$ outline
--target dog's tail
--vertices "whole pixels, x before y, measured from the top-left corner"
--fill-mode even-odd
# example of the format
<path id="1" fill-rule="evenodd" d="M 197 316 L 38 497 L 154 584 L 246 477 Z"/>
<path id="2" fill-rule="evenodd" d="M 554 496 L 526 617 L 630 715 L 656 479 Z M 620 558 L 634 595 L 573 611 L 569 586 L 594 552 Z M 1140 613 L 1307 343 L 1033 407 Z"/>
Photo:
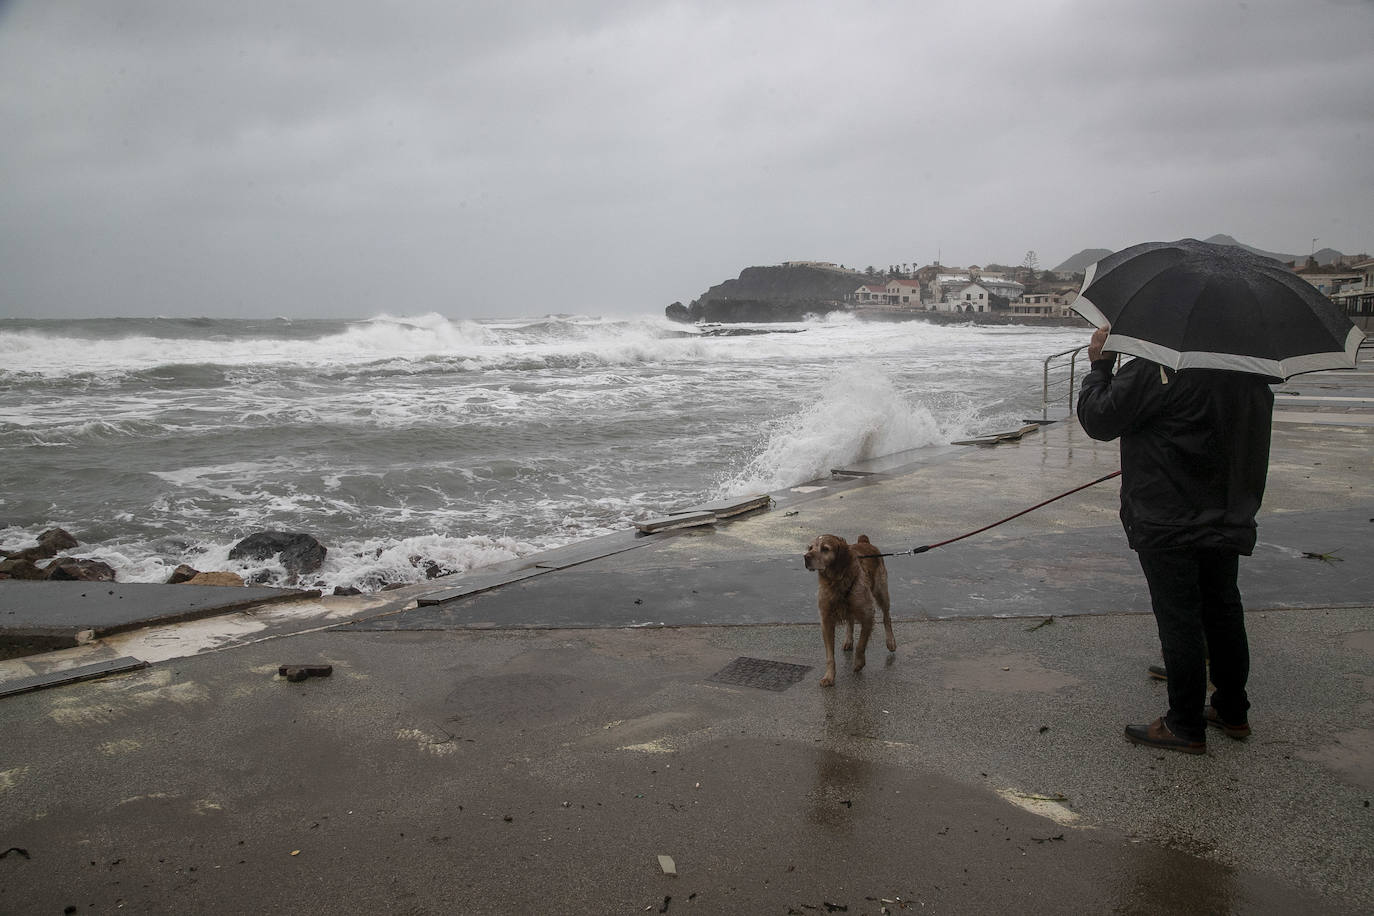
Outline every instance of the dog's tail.
<path id="1" fill-rule="evenodd" d="M 871 545 L 871 542 L 866 534 L 863 534 L 858 536 L 856 543 L 869 544 Z"/>

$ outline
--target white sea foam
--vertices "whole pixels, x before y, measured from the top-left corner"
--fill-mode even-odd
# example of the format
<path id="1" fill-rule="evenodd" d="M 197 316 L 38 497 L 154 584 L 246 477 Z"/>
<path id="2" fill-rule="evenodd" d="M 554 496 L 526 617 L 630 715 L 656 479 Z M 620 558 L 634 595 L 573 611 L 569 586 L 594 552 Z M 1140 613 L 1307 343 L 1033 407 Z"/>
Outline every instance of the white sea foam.
<path id="1" fill-rule="evenodd" d="M 628 527 L 629 522 L 715 497 L 781 489 L 827 475 L 830 468 L 1011 425 L 1038 399 L 1040 359 L 1082 339 L 1083 333 L 860 322 L 844 315 L 780 325 L 731 326 L 727 335 L 655 318 L 615 320 L 575 316 L 464 322 L 432 314 L 311 323 L 119 320 L 91 326 L 46 321 L 29 330 L 0 330 L 0 381 L 15 393 L 0 404 L 0 462 L 16 485 L 0 488 L 9 528 L 0 532 L 0 546 L 14 548 L 56 523 L 84 540 L 78 555 L 107 557 L 124 581 L 162 581 L 177 564 L 235 569 L 285 585 L 284 569 L 227 562 L 228 549 L 247 533 L 268 528 L 311 532 L 330 549 L 321 578 L 329 586 L 423 580 L 429 568 L 462 570 Z"/>
<path id="2" fill-rule="evenodd" d="M 179 487 L 200 485 L 210 480 L 250 478 L 259 474 L 268 467 L 260 462 L 231 462 L 212 466 L 187 467 L 168 471 L 151 471 L 153 475 Z"/>
<path id="3" fill-rule="evenodd" d="M 498 562 L 517 559 L 566 542 L 562 540 L 527 541 L 510 537 L 423 535 L 405 538 L 352 540 L 329 546 L 323 567 L 296 580 L 277 562 L 228 558 L 234 543 L 196 543 L 177 556 L 155 555 L 135 544 L 121 547 L 97 547 L 80 551 L 81 555 L 105 562 L 115 569 L 119 582 L 164 583 L 182 562 L 202 571 L 232 571 L 248 581 L 264 580 L 274 585 L 325 586 L 353 586 L 369 592 L 386 585 L 423 582 L 437 574 L 445 575 L 466 572 Z"/>
<path id="4" fill-rule="evenodd" d="M 926 406 L 898 392 L 889 379 L 859 368 L 842 370 L 815 387 L 820 396 L 798 412 L 773 423 L 767 442 L 741 471 L 720 484 L 717 492 L 725 498 L 760 492 L 769 492 L 829 475 L 830 469 L 902 451 L 947 442 L 953 431 L 940 423 Z"/>

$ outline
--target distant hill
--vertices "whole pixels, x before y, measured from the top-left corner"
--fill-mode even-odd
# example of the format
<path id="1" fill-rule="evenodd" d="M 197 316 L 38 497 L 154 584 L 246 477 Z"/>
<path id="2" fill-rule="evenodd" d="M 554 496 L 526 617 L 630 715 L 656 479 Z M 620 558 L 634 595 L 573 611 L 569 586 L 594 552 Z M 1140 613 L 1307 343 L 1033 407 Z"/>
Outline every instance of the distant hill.
<path id="1" fill-rule="evenodd" d="M 1055 272 L 1066 272 L 1077 273 L 1084 272 L 1089 265 L 1112 253 L 1109 249 L 1084 249 L 1051 270 Z"/>
<path id="2" fill-rule="evenodd" d="M 1218 234 L 1203 241 L 1216 244 L 1236 246 L 1259 255 L 1272 258 L 1284 263 L 1294 263 L 1300 267 L 1306 263 L 1308 256 L 1270 252 L 1259 249 L 1242 243 L 1228 235 Z M 1315 259 L 1318 264 L 1330 264 L 1337 263 L 1345 256 L 1342 252 L 1329 248 L 1322 248 L 1312 253 L 1311 257 Z"/>
<path id="3" fill-rule="evenodd" d="M 1296 263 L 1299 267 L 1306 263 L 1308 256 L 1270 252 L 1243 243 L 1228 235 L 1218 234 L 1202 240 L 1209 243 L 1239 247 L 1259 255 L 1275 259 L 1283 263 Z M 1085 249 L 1051 270 L 1055 271 L 1082 272 L 1092 263 L 1111 253 L 1109 249 Z M 1338 263 L 1344 256 L 1340 251 L 1323 247 L 1312 254 L 1318 264 Z"/>

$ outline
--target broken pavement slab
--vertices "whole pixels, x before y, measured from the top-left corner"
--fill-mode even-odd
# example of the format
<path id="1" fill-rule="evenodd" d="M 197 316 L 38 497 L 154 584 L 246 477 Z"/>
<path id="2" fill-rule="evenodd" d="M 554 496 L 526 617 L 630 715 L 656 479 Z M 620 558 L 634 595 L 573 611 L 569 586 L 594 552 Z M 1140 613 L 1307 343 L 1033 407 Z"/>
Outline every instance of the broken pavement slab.
<path id="1" fill-rule="evenodd" d="M 685 528 L 716 524 L 718 520 L 715 513 L 707 511 L 695 511 L 632 522 L 636 529 L 643 534 L 653 534 Z"/>
<path id="2" fill-rule="evenodd" d="M 971 439 L 954 441 L 953 445 L 965 445 L 985 447 L 995 446 L 1003 443 L 1020 441 L 1025 436 L 1040 429 L 1041 423 L 1029 423 L 1016 430 L 989 434 Z"/>
<path id="3" fill-rule="evenodd" d="M 140 584 L 0 580 L 0 653 L 7 648 L 37 645 L 45 649 L 63 648 L 139 628 L 176 623 L 248 609 L 259 605 L 318 597 L 320 591 L 261 587 L 199 587 Z"/>

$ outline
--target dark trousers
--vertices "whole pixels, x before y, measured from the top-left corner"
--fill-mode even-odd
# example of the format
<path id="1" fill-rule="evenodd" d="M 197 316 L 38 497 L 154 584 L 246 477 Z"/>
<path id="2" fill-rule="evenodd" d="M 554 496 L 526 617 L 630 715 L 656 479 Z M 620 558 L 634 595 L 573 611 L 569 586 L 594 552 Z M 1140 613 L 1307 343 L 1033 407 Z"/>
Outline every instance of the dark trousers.
<path id="1" fill-rule="evenodd" d="M 1138 558 L 1149 587 L 1168 679 L 1169 711 L 1165 720 L 1173 734 L 1188 740 L 1205 740 L 1205 712 L 1209 654 L 1211 666 L 1211 680 L 1216 689 L 1210 701 L 1225 722 L 1246 722 L 1249 703 L 1245 688 L 1249 670 L 1249 652 L 1240 593 L 1237 585 L 1238 555 L 1229 552 L 1188 548 L 1138 551 Z"/>

